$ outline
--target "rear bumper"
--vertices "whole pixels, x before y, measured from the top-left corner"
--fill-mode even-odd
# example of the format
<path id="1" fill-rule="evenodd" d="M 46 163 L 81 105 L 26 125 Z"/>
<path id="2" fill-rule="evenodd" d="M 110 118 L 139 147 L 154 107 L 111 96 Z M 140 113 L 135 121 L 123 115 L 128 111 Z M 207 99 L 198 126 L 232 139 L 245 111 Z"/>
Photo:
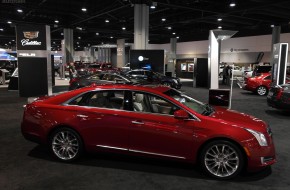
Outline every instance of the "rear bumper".
<path id="1" fill-rule="evenodd" d="M 271 98 L 267 98 L 267 102 L 268 106 L 278 109 L 284 110 L 286 111 L 290 111 L 290 104 L 282 103 L 281 101 Z"/>

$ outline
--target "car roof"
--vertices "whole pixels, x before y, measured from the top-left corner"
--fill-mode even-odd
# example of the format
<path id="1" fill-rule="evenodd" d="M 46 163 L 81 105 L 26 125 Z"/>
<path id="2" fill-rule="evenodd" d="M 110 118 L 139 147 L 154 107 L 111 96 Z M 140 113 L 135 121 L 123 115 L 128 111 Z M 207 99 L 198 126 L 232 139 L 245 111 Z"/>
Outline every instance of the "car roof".
<path id="1" fill-rule="evenodd" d="M 59 94 L 51 97 L 47 99 L 43 100 L 43 102 L 51 104 L 60 104 L 66 101 L 83 93 L 100 90 L 123 90 L 138 91 L 142 91 L 150 93 L 158 94 L 160 95 L 169 90 L 171 88 L 164 86 L 143 86 L 137 85 L 117 84 L 101 84 L 95 85 L 97 84 L 92 84 L 91 86 L 85 87 L 70 91 Z"/>

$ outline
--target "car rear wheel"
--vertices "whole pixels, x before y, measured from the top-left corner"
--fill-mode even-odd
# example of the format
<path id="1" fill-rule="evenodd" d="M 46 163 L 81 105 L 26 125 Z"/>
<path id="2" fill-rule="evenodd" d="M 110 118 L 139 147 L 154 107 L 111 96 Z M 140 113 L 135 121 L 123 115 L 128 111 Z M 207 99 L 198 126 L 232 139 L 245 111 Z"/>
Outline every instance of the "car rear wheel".
<path id="1" fill-rule="evenodd" d="M 263 96 L 267 94 L 268 90 L 265 86 L 260 86 L 256 89 L 256 93 L 261 96 Z"/>
<path id="2" fill-rule="evenodd" d="M 74 160 L 78 158 L 81 154 L 83 150 L 83 144 L 81 139 L 78 133 L 73 130 L 69 128 L 63 127 L 65 128 L 60 128 L 53 132 L 50 139 L 50 146 L 53 153 L 55 157 L 62 161 L 69 162 Z"/>
<path id="3" fill-rule="evenodd" d="M 234 177 L 240 173 L 244 165 L 244 158 L 240 148 L 233 143 L 228 141 L 222 140 L 218 140 L 210 143 L 205 146 L 202 151 L 201 154 L 200 158 L 201 166 L 204 172 L 208 175 L 218 179 L 229 179 Z"/>

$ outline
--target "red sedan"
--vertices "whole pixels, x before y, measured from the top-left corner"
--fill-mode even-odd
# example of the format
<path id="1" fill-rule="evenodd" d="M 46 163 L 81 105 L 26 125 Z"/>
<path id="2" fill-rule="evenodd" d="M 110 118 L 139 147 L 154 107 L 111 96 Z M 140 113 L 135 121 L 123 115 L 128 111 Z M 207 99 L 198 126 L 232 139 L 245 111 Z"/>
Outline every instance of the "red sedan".
<path id="1" fill-rule="evenodd" d="M 251 91 L 257 93 L 259 95 L 263 96 L 267 94 L 270 88 L 271 84 L 271 73 L 261 73 L 260 75 L 253 77 L 247 78 L 244 83 L 243 88 L 245 90 Z"/>
<path id="2" fill-rule="evenodd" d="M 193 163 L 198 163 L 207 174 L 215 178 L 226 179 L 234 177 L 244 168 L 253 171 L 276 163 L 275 150 L 270 127 L 263 121 L 247 114 L 218 107 L 213 107 L 202 103 L 178 91 L 164 86 L 154 87 L 145 87 L 130 85 L 95 85 L 53 96 L 40 98 L 31 103 L 26 105 L 21 126 L 22 133 L 26 139 L 49 145 L 51 151 L 56 158 L 66 162 L 75 160 L 85 151 L 93 152 L 98 151 L 111 151 L 129 154 L 148 155 L 187 161 Z"/>

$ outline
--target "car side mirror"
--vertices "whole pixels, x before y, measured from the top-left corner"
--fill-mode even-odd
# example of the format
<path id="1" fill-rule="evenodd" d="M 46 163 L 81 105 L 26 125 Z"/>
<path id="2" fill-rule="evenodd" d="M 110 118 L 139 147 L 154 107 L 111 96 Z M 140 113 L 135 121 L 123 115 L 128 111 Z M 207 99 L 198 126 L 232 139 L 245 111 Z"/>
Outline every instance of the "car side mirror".
<path id="1" fill-rule="evenodd" d="M 188 119 L 189 117 L 189 115 L 186 111 L 182 110 L 178 110 L 174 112 L 174 118 L 179 119 Z"/>

